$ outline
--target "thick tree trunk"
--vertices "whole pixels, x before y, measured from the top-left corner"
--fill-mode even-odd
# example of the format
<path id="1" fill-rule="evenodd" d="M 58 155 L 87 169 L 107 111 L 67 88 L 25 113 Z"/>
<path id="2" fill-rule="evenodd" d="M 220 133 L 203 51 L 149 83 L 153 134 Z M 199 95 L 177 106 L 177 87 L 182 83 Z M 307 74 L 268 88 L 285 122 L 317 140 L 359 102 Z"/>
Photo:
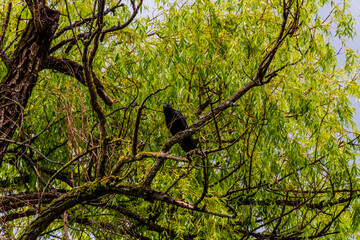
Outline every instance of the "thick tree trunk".
<path id="1" fill-rule="evenodd" d="M 11 139 L 16 129 L 21 127 L 24 110 L 38 79 L 38 74 L 42 67 L 43 62 L 46 60 L 48 51 L 54 34 L 58 26 L 59 12 L 51 9 L 39 3 L 39 19 L 40 27 L 35 27 L 35 19 L 30 20 L 22 36 L 17 49 L 13 55 L 7 74 L 0 84 L 0 137 L 3 138 Z M 8 142 L 0 140 L 0 165 L 8 144 Z"/>

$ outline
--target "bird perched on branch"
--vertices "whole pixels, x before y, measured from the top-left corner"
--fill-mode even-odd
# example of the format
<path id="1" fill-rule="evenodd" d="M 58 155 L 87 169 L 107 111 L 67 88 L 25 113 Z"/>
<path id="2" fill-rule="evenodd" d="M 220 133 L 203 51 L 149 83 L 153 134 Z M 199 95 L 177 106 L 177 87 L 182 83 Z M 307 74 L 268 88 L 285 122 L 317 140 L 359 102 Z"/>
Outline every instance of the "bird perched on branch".
<path id="1" fill-rule="evenodd" d="M 182 114 L 178 111 L 174 109 L 167 103 L 163 105 L 163 110 L 165 118 L 167 128 L 171 131 L 170 132 L 173 136 L 178 133 L 187 129 L 188 129 L 188 126 L 185 119 Z M 179 143 L 181 147 L 186 153 L 194 149 L 196 149 L 196 145 L 194 140 L 191 136 L 187 136 L 182 139 Z"/>

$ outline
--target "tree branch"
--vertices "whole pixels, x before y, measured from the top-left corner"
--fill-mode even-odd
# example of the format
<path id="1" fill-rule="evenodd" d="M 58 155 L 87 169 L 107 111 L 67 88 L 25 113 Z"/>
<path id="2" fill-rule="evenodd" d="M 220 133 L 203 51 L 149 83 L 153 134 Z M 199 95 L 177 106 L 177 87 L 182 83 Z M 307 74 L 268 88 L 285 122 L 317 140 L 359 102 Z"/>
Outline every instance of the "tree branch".
<path id="1" fill-rule="evenodd" d="M 246 83 L 242 88 L 229 98 L 211 110 L 211 112 L 204 116 L 189 127 L 189 129 L 175 135 L 165 142 L 163 146 L 161 151 L 165 152 L 169 151 L 172 146 L 181 141 L 185 137 L 190 136 L 196 132 L 200 129 L 205 125 L 211 121 L 222 112 L 233 105 L 233 104 L 250 90 L 256 86 L 260 86 L 266 84 L 271 80 L 264 82 L 262 81 L 266 76 L 267 71 L 276 53 L 286 38 L 297 25 L 292 24 L 287 31 L 286 28 L 290 6 L 284 6 L 283 9 L 284 16 L 281 28 L 279 33 L 275 44 L 271 50 L 264 56 L 259 66 L 255 75 L 252 80 Z M 152 168 L 147 175 L 144 182 L 149 186 L 159 170 L 163 166 L 165 159 L 158 159 L 154 164 Z M 299 18 L 299 11 L 297 11 L 295 16 L 295 20 Z"/>
<path id="2" fill-rule="evenodd" d="M 81 20 L 77 21 L 72 24 L 61 29 L 54 35 L 54 38 L 58 38 L 61 35 L 66 31 L 71 30 L 72 28 L 80 26 L 90 21 L 94 18 L 98 18 L 98 13 L 93 16 L 85 18 Z M 113 12 L 118 8 L 124 6 L 124 4 L 119 2 L 121 2 L 120 0 L 116 5 L 110 8 L 109 8 L 104 11 L 104 15 L 106 15 L 111 12 Z"/>
<path id="3" fill-rule="evenodd" d="M 138 13 L 139 10 L 142 5 L 143 1 L 144 0 L 140 0 L 137 6 L 133 5 L 133 12 L 129 19 L 124 23 L 118 26 L 114 26 L 102 31 L 101 39 L 99 40 L 103 41 L 104 37 L 105 37 L 106 33 L 117 31 L 123 29 L 129 25 L 134 19 Z"/>
<path id="4" fill-rule="evenodd" d="M 137 153 L 137 148 L 138 132 L 140 123 L 141 115 L 142 111 L 145 106 L 145 102 L 152 96 L 153 96 L 158 93 L 158 92 L 163 91 L 169 87 L 171 85 L 167 85 L 167 86 L 152 93 L 144 99 L 139 108 L 137 114 L 135 124 L 135 128 L 133 136 L 132 145 L 132 156 L 135 156 Z"/>
<path id="5" fill-rule="evenodd" d="M 49 56 L 46 60 L 43 65 L 43 69 L 52 69 L 75 78 L 81 83 L 86 86 L 83 70 L 83 66 L 71 60 L 64 58 L 60 59 L 55 57 Z M 111 99 L 105 91 L 103 86 L 100 81 L 96 76 L 95 73 L 92 72 L 97 93 L 102 100 L 108 105 L 111 106 L 116 100 Z"/>
<path id="6" fill-rule="evenodd" d="M 184 201 L 173 198 L 168 195 L 158 191 L 150 189 L 145 189 L 134 184 L 122 182 L 119 178 L 112 176 L 101 179 L 98 178 L 94 181 L 72 190 L 53 201 L 47 208 L 42 211 L 40 215 L 36 218 L 23 230 L 19 236 L 18 240 L 31 240 L 35 239 L 60 215 L 65 211 L 85 201 L 88 201 L 92 199 L 96 199 L 104 195 L 114 193 L 131 197 L 137 197 L 149 201 L 159 201 L 194 211 L 201 212 L 225 218 L 232 218 L 235 216 L 226 214 L 209 211 L 205 209 L 199 209 Z"/>

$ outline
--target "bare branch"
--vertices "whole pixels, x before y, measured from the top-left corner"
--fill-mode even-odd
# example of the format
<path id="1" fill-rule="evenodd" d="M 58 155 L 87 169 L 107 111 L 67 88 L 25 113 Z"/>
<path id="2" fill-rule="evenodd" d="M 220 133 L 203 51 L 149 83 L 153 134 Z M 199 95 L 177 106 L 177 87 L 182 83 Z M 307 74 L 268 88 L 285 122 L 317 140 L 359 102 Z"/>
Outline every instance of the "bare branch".
<path id="1" fill-rule="evenodd" d="M 58 38 L 61 35 L 66 31 L 70 30 L 73 28 L 83 25 L 83 24 L 88 22 L 92 20 L 91 19 L 95 18 L 96 20 L 98 17 L 98 13 L 93 16 L 77 21 L 72 24 L 61 29 L 54 35 L 54 39 Z M 104 15 L 106 15 L 111 12 L 113 12 L 118 8 L 124 6 L 124 4 L 120 3 L 122 1 L 119 1 L 116 5 L 112 7 L 107 9 L 104 11 Z"/>
<path id="2" fill-rule="evenodd" d="M 141 114 L 143 109 L 145 106 L 145 102 L 152 96 L 156 95 L 158 92 L 163 91 L 169 87 L 171 85 L 167 85 L 167 86 L 161 89 L 159 89 L 152 93 L 144 99 L 139 108 L 137 114 L 135 124 L 135 128 L 133 136 L 132 145 L 132 154 L 134 157 L 137 153 L 137 149 L 138 131 L 140 123 Z"/>
<path id="3" fill-rule="evenodd" d="M 43 69 L 52 69 L 73 77 L 83 84 L 86 85 L 84 76 L 83 67 L 83 66 L 71 60 L 64 58 L 60 59 L 55 57 L 49 56 L 46 60 L 43 65 Z M 103 86 L 100 81 L 96 76 L 95 73 L 92 72 L 97 93 L 102 100 L 108 105 L 112 105 L 116 100 L 111 99 L 105 91 Z"/>
<path id="4" fill-rule="evenodd" d="M 125 28 L 132 22 L 138 13 L 141 6 L 142 6 L 143 0 L 140 0 L 137 6 L 133 5 L 133 12 L 129 19 L 123 24 L 118 26 L 114 26 L 108 29 L 102 31 L 101 41 L 103 41 L 104 37 L 105 37 L 106 33 L 117 31 Z"/>

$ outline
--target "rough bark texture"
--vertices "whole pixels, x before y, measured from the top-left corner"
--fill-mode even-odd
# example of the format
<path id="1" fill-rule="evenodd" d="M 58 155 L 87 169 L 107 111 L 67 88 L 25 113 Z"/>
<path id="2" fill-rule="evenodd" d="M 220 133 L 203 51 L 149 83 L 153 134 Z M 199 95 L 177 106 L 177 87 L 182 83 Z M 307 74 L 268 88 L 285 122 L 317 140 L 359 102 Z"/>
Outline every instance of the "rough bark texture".
<path id="1" fill-rule="evenodd" d="M 81 203 L 95 199 L 107 194 L 111 194 L 114 193 L 130 197 L 141 198 L 150 202 L 159 201 L 183 208 L 227 218 L 232 218 L 235 216 L 224 214 L 211 212 L 205 209 L 196 208 L 192 205 L 182 200 L 176 199 L 167 194 L 165 194 L 156 190 L 143 188 L 134 184 L 121 182 L 120 178 L 113 176 L 97 180 L 72 190 L 51 202 L 26 228 L 24 228 L 19 236 L 18 240 L 34 240 L 59 216 L 69 209 Z"/>
<path id="2" fill-rule="evenodd" d="M 34 19 L 30 20 L 25 29 L 18 47 L 12 57 L 7 74 L 0 84 L 0 137 L 11 139 L 16 129 L 21 126 L 24 109 L 35 85 L 37 81 L 39 72 L 42 68 L 42 65 L 46 58 L 53 36 L 58 26 L 59 12 L 51 9 L 39 3 L 39 15 L 41 28 L 35 28 Z M 8 145 L 8 142 L 0 141 L 0 165 L 2 161 L 4 153 Z"/>
<path id="3" fill-rule="evenodd" d="M 55 200 L 38 216 L 25 228 L 21 234 L 18 239 L 21 240 L 35 240 L 49 225 L 52 222 L 65 211 L 82 202 L 96 198 L 113 191 L 108 185 L 107 186 L 108 181 L 95 181 L 80 188 L 72 191 L 62 196 Z"/>

